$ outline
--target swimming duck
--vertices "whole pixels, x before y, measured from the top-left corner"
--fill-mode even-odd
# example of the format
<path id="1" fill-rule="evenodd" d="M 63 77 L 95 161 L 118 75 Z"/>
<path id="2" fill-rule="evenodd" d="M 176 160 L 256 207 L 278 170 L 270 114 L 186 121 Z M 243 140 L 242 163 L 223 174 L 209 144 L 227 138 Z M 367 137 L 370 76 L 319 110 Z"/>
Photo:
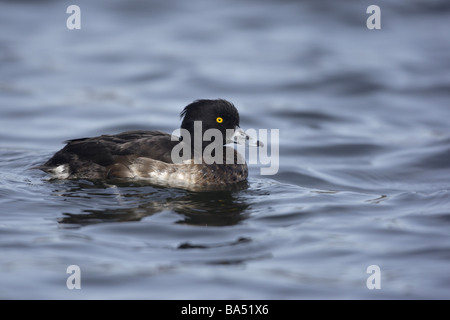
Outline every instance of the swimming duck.
<path id="1" fill-rule="evenodd" d="M 183 109 L 180 115 L 182 119 L 180 131 L 180 137 L 159 131 L 130 131 L 112 135 L 102 135 L 97 137 L 68 140 L 64 148 L 57 152 L 44 164 L 38 168 L 50 174 L 57 179 L 74 179 L 105 180 L 121 178 L 146 180 L 151 184 L 192 189 L 236 184 L 247 180 L 248 174 L 248 168 L 244 158 L 235 149 L 224 145 L 230 143 L 249 143 L 258 146 L 263 145 L 258 141 L 254 142 L 239 126 L 240 119 L 238 111 L 232 103 L 222 99 L 212 100 L 203 99 L 194 101 Z"/>

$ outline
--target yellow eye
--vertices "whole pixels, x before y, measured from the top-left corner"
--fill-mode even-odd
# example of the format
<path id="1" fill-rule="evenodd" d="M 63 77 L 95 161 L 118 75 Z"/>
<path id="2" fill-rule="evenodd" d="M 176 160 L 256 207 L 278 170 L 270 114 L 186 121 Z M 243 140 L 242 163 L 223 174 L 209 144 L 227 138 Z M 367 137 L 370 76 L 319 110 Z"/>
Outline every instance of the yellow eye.
<path id="1" fill-rule="evenodd" d="M 216 118 L 217 123 L 222 123 L 223 122 L 223 118 L 219 117 Z"/>

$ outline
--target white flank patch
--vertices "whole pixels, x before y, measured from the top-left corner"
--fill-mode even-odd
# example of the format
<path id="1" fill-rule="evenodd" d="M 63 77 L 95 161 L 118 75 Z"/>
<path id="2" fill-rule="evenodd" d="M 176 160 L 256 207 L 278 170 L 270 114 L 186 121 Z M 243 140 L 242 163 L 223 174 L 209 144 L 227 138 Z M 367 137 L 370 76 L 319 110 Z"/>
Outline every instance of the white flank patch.
<path id="1" fill-rule="evenodd" d="M 58 179 L 66 179 L 70 176 L 69 175 L 68 165 L 64 164 L 54 168 L 54 169 L 51 170 L 52 174 Z"/>

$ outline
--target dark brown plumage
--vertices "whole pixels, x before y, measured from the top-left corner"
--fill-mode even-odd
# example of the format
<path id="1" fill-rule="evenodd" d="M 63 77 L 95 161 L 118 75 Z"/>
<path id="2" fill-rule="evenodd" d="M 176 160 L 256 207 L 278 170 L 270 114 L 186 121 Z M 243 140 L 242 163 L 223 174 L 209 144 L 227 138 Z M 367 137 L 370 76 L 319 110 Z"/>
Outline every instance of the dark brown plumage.
<path id="1" fill-rule="evenodd" d="M 102 179 L 129 178 L 146 179 L 151 183 L 192 189 L 196 189 L 214 185 L 221 186 L 246 181 L 248 174 L 248 170 L 244 159 L 233 149 L 234 163 L 217 163 L 207 164 L 202 157 L 200 164 L 194 162 L 194 155 L 181 163 L 174 163 L 171 156 L 172 150 L 177 144 L 181 143 L 178 138 L 160 131 L 130 131 L 114 135 L 104 135 L 97 137 L 68 140 L 66 146 L 38 168 L 61 179 L 89 179 L 93 180 Z M 211 128 L 217 128 L 224 133 L 226 129 L 236 129 L 239 125 L 239 115 L 235 107 L 230 103 L 224 100 L 198 100 L 184 108 L 182 114 L 183 120 L 181 128 L 193 133 L 193 121 L 202 121 L 204 131 Z M 217 116 L 223 118 L 223 122 L 216 123 Z M 223 155 L 225 160 L 227 147 L 223 146 Z M 185 146 L 194 152 L 193 146 Z M 229 143 L 224 136 L 223 144 Z"/>

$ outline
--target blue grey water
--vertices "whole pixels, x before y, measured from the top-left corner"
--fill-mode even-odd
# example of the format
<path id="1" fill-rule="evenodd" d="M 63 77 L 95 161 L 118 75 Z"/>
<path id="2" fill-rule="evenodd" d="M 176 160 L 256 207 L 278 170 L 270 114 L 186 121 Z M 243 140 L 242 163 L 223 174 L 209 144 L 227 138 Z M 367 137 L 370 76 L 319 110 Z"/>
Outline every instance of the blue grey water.
<path id="1" fill-rule="evenodd" d="M 351 1 L 282 1 L 278 0 L 184 1 L 46 1 L 0 1 L 0 299 L 450 299 L 450 36 L 450 6 L 447 0 Z M 184 106 L 198 98 L 223 98 L 233 102 L 241 112 L 241 128 L 280 129 L 280 161 L 277 175 L 260 175 L 260 165 L 251 165 L 247 189 L 205 193 L 137 184 L 101 185 L 86 181 L 49 181 L 43 172 L 32 169 L 62 147 L 64 140 L 139 129 L 157 129 L 171 132 L 180 126 L 179 113 Z M 368 30 L 366 8 L 373 3 L 381 7 L 381 30 Z M 81 30 L 68 30 L 66 8 L 73 3 L 81 8 Z M 79 265 L 81 272 L 81 289 L 69 290 L 66 285 L 68 265 Z M 371 264 L 380 267 L 379 282 L 367 269 Z M 382 287 L 370 290 L 366 280 Z"/>

